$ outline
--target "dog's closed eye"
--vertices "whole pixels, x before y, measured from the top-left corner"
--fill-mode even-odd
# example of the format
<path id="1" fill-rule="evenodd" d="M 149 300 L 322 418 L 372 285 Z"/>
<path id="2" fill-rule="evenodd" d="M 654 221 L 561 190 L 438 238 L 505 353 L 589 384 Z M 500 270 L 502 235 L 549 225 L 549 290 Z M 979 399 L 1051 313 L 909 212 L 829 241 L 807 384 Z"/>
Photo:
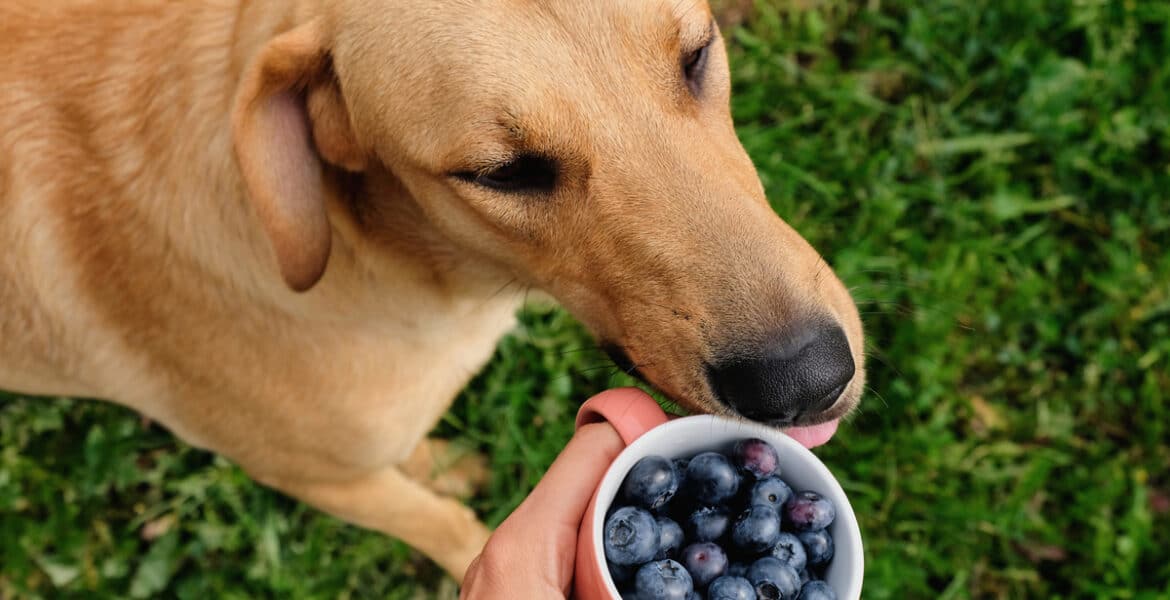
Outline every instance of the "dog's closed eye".
<path id="1" fill-rule="evenodd" d="M 709 36 L 701 46 L 685 54 L 682 58 L 682 68 L 685 81 L 691 92 L 696 95 L 700 93 L 705 72 L 710 49 L 716 38 L 714 25 L 712 25 Z"/>
<path id="2" fill-rule="evenodd" d="M 502 164 L 496 165 L 481 171 L 461 171 L 451 174 L 457 179 L 497 191 L 508 193 L 550 193 L 556 186 L 558 175 L 558 166 L 556 161 L 540 155 L 524 154 Z"/>
<path id="3" fill-rule="evenodd" d="M 711 42 L 700 48 L 691 52 L 683 58 L 683 72 L 689 87 L 697 93 L 701 80 Z"/>

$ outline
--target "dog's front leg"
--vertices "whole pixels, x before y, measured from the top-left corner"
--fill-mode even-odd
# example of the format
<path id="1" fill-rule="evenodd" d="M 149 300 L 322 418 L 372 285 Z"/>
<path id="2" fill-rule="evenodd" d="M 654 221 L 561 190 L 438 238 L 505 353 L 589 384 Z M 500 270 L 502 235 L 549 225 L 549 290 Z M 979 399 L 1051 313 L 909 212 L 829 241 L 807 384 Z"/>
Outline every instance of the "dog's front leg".
<path id="1" fill-rule="evenodd" d="M 324 482 L 264 480 L 267 484 L 343 520 L 396 537 L 429 556 L 460 582 L 473 559 L 480 553 L 490 534 L 471 509 L 456 500 L 438 495 L 422 483 L 406 475 L 394 466 L 352 480 Z"/>

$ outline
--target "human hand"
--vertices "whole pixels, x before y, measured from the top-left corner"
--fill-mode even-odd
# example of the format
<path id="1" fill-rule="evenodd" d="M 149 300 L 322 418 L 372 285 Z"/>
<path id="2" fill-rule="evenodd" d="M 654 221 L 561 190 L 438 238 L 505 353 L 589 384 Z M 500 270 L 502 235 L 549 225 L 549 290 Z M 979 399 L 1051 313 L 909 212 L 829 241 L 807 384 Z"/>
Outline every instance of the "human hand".
<path id="1" fill-rule="evenodd" d="M 609 466 L 624 446 L 617 432 L 606 422 L 582 426 L 576 433 L 531 494 L 496 530 L 479 556 L 471 564 L 464 579 L 461 598 L 467 600 L 568 598 L 572 583 L 579 526 L 594 492 Z"/>
<path id="2" fill-rule="evenodd" d="M 572 584 L 579 526 L 594 492 L 609 466 L 624 446 L 617 432 L 605 422 L 584 426 L 580 428 L 527 499 L 505 520 L 491 537 L 480 556 L 473 561 L 466 574 L 461 596 L 465 600 L 491 600 L 497 598 L 567 598 Z M 787 430 L 787 434 L 807 447 L 823 444 L 836 433 L 836 421 L 828 424 Z"/>

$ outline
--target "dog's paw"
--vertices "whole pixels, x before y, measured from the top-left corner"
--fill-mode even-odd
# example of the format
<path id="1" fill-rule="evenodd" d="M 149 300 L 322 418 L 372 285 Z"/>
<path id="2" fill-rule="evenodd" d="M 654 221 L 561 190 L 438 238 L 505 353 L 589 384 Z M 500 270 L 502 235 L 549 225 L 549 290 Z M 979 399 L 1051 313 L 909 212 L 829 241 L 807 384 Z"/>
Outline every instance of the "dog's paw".
<path id="1" fill-rule="evenodd" d="M 422 442 L 402 468 L 409 476 L 426 485 L 438 494 L 459 498 L 467 498 L 473 496 L 488 480 L 490 473 L 486 456 L 478 452 L 453 444 L 446 440 L 428 438 Z"/>

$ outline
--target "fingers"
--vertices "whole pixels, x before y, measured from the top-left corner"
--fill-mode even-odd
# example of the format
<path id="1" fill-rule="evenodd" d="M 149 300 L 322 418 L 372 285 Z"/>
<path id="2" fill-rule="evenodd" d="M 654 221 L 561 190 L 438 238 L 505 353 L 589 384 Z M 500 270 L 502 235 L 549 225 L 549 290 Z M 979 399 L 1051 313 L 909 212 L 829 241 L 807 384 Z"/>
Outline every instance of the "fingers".
<path id="1" fill-rule="evenodd" d="M 462 597 L 466 599 L 482 600 L 500 598 L 541 598 L 567 594 L 572 580 L 578 529 L 593 494 L 609 465 L 624 447 L 616 431 L 606 423 L 582 425 L 530 495 L 498 528 L 481 555 L 469 570 Z"/>

